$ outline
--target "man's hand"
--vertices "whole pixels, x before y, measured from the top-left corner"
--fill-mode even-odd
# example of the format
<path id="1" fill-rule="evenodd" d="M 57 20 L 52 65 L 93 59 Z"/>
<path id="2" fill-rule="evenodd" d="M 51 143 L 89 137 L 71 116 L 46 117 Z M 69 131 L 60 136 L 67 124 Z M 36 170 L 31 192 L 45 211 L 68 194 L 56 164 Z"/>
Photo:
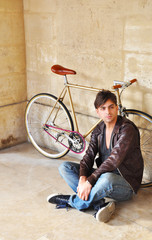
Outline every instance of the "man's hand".
<path id="1" fill-rule="evenodd" d="M 92 185 L 88 182 L 86 177 L 85 176 L 81 176 L 79 180 L 79 185 L 78 183 L 77 191 L 79 198 L 81 198 L 83 200 L 87 201 L 91 190 L 92 189 Z"/>

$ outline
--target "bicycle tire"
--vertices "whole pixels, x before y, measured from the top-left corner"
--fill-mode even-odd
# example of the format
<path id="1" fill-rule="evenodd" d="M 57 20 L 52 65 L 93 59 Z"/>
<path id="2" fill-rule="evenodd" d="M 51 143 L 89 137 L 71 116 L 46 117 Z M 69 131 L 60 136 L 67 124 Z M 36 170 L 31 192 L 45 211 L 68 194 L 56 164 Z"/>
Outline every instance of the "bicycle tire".
<path id="1" fill-rule="evenodd" d="M 25 113 L 25 123 L 28 136 L 30 140 L 33 145 L 40 153 L 46 157 L 50 158 L 55 159 L 61 158 L 69 152 L 69 149 L 68 149 L 63 146 L 57 141 L 56 141 L 48 134 L 44 130 L 44 125 L 45 123 L 50 124 L 53 122 L 53 124 L 63 129 L 74 130 L 74 126 L 73 123 L 72 118 L 67 108 L 62 101 L 56 101 L 57 97 L 51 94 L 44 93 L 40 93 L 31 98 L 27 105 Z M 55 105 L 53 111 L 50 116 L 51 109 Z M 63 141 L 67 141 L 66 137 Z M 54 118 L 55 120 L 52 119 Z"/>
<path id="2" fill-rule="evenodd" d="M 140 133 L 140 138 L 141 150 L 144 161 L 144 172 L 142 181 L 141 186 L 142 188 L 151 187 L 152 185 L 152 116 L 151 116 L 148 114 L 138 110 L 132 109 L 128 109 L 124 110 L 126 117 L 133 121 L 138 128 Z"/>

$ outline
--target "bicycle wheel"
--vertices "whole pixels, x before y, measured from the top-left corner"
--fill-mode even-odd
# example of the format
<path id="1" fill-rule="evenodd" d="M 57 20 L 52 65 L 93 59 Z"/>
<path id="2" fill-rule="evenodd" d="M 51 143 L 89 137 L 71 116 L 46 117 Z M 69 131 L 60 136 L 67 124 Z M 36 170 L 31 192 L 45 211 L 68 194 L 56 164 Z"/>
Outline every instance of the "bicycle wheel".
<path id="1" fill-rule="evenodd" d="M 142 182 L 141 187 L 148 187 L 152 186 L 152 116 L 149 115 L 141 111 L 136 110 L 132 109 L 128 109 L 124 110 L 127 118 L 128 118 L 135 123 L 139 130 L 140 134 L 140 139 L 142 155 L 144 160 L 144 171 L 143 178 Z"/>
<path id="2" fill-rule="evenodd" d="M 30 140 L 34 147 L 42 154 L 47 157 L 57 159 L 55 158 L 60 158 L 67 154 L 69 150 L 60 143 L 69 145 L 67 137 L 65 137 L 60 133 L 61 129 L 74 130 L 73 122 L 70 114 L 68 110 L 64 104 L 60 101 L 56 102 L 57 98 L 53 95 L 45 93 L 43 93 L 34 96 L 29 102 L 26 109 L 25 116 L 25 121 L 27 133 Z M 54 126 L 54 130 L 50 128 L 51 135 L 50 136 L 46 130 L 45 124 L 52 126 Z M 59 143 L 58 139 L 59 137 L 62 138 Z M 56 130 L 57 127 L 60 130 Z M 54 138 L 51 136 L 53 134 Z"/>

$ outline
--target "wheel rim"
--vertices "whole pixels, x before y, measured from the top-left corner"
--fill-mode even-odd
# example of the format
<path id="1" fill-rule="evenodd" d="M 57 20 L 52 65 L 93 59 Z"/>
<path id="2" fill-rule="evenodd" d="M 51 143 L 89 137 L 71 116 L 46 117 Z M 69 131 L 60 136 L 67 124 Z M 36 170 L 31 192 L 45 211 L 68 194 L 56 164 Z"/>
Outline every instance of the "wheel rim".
<path id="1" fill-rule="evenodd" d="M 126 111 L 128 116 L 126 117 L 128 118 L 135 123 L 139 130 L 140 134 L 140 141 L 142 154 L 144 161 L 144 172 L 143 177 L 142 184 L 150 183 L 152 180 L 152 117 L 147 114 L 145 114 L 139 111 L 131 111 L 128 110 Z"/>
<path id="2" fill-rule="evenodd" d="M 58 143 L 44 131 L 43 127 L 45 123 L 50 124 L 56 124 L 57 125 L 64 129 L 74 130 L 73 129 L 73 124 L 70 116 L 68 111 L 64 105 L 63 103 L 59 102 L 57 104 L 53 111 L 51 116 L 49 116 L 49 115 L 56 100 L 56 97 L 55 97 L 51 95 L 45 95 L 41 94 L 36 96 L 29 102 L 26 113 L 26 126 L 28 135 L 30 139 L 30 140 L 34 146 L 39 152 L 47 157 L 54 158 L 58 158 L 64 156 L 68 151 L 69 150 L 64 147 Z M 56 115 L 56 118 L 54 122 L 54 123 L 53 122 L 53 120 Z"/>

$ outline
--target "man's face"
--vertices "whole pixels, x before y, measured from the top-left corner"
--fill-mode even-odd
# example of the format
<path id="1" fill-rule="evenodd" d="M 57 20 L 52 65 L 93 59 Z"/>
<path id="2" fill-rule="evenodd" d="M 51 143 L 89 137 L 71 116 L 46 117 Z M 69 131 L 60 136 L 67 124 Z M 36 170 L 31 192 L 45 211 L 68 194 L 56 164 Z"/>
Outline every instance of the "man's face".
<path id="1" fill-rule="evenodd" d="M 105 104 L 101 105 L 97 110 L 96 108 L 96 111 L 99 117 L 106 123 L 112 123 L 116 122 L 118 111 L 118 106 L 109 99 L 110 100 L 107 100 Z"/>

